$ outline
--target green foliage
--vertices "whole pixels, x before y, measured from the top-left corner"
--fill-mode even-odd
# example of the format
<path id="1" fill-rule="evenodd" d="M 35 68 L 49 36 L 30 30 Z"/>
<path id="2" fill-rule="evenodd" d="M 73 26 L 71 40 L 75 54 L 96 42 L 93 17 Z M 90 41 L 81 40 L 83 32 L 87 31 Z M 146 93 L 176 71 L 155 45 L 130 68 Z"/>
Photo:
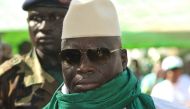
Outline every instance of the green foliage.
<path id="1" fill-rule="evenodd" d="M 27 31 L 8 31 L 10 32 L 3 33 L 1 36 L 3 42 L 10 44 L 13 49 L 13 53 L 18 53 L 18 45 L 22 43 L 22 42 L 30 39 Z"/>
<path id="2" fill-rule="evenodd" d="M 189 37 L 190 32 L 161 32 L 155 33 L 157 32 L 141 32 L 137 33 L 133 32 L 123 32 L 122 34 L 122 38 L 123 48 L 142 48 L 159 47 L 173 47 L 186 48 L 190 48 L 190 42 L 189 44 L 190 37 L 190 35 Z"/>
<path id="3" fill-rule="evenodd" d="M 122 35 L 122 44 L 123 48 L 129 48 L 127 49 L 138 48 L 142 48 L 159 47 L 173 47 L 186 48 L 190 48 L 190 42 L 189 44 L 190 39 L 190 35 L 189 37 L 190 32 L 158 32 L 160 33 L 152 32 L 123 32 Z M 30 40 L 29 36 L 27 31 L 12 31 L 4 33 L 3 32 L 2 39 L 3 41 L 11 45 L 12 48 L 14 53 L 18 53 L 18 45 L 22 42 L 26 40 Z"/>

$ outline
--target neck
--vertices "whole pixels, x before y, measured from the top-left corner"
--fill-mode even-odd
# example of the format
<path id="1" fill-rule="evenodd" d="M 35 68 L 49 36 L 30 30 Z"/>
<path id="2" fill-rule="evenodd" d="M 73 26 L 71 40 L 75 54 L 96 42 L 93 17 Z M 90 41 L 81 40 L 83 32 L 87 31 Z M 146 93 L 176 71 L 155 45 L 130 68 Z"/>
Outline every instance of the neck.
<path id="1" fill-rule="evenodd" d="M 59 58 L 58 53 L 52 53 L 46 54 L 48 53 L 43 53 L 43 52 L 37 49 L 36 48 L 36 52 L 42 67 L 43 67 L 44 70 L 49 70 L 49 69 L 57 71 L 57 70 L 60 71 L 61 71 L 61 62 Z"/>

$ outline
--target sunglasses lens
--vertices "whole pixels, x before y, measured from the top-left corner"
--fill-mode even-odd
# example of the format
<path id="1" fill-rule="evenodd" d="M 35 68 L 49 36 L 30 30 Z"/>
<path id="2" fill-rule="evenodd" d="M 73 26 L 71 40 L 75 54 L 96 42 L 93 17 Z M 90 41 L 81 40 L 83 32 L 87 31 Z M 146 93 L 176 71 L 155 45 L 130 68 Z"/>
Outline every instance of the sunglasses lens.
<path id="1" fill-rule="evenodd" d="M 67 50 L 65 50 L 61 51 L 61 55 L 62 61 L 64 61 L 70 64 L 75 64 L 80 63 L 81 54 L 79 50 L 69 49 Z"/>
<path id="2" fill-rule="evenodd" d="M 109 58 L 111 53 L 110 53 L 109 49 L 105 48 L 100 48 L 95 50 L 89 49 L 87 52 L 87 54 L 89 58 L 92 62 L 104 62 Z"/>

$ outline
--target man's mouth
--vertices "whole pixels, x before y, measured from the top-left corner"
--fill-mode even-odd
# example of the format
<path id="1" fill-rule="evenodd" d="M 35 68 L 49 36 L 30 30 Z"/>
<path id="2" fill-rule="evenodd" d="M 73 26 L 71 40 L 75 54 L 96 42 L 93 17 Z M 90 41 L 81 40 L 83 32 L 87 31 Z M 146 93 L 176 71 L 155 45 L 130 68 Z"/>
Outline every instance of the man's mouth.
<path id="1" fill-rule="evenodd" d="M 78 84 L 75 86 L 75 90 L 76 88 L 78 92 L 83 92 L 97 88 L 99 85 L 100 84 L 94 83 L 88 83 L 86 84 Z"/>
<path id="2" fill-rule="evenodd" d="M 48 43 L 46 44 L 50 43 L 53 43 L 54 41 L 54 39 L 52 35 L 48 35 L 40 32 L 36 35 L 37 41 L 40 43 L 45 44 Z"/>
<path id="3" fill-rule="evenodd" d="M 97 88 L 99 85 L 97 82 L 93 82 L 90 78 L 86 77 L 85 78 L 81 75 L 78 75 L 78 73 L 74 79 L 73 85 L 74 85 L 76 91 L 77 89 L 77 92 L 81 92 L 93 89 Z"/>
<path id="4" fill-rule="evenodd" d="M 50 44 L 55 42 L 55 40 L 53 38 L 46 36 L 42 37 L 38 37 L 37 39 L 37 42 L 43 44 Z"/>
<path id="5" fill-rule="evenodd" d="M 44 38 L 45 39 L 40 38 L 42 39 L 38 39 L 38 42 L 43 44 L 47 44 L 55 42 L 53 41 L 55 40 Z"/>

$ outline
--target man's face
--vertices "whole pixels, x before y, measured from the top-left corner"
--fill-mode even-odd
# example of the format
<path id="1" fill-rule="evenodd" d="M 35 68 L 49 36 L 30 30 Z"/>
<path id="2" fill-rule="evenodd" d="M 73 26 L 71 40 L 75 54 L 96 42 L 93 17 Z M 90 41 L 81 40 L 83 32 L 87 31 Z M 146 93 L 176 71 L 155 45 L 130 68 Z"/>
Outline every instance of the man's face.
<path id="1" fill-rule="evenodd" d="M 177 82 L 179 78 L 182 73 L 182 69 L 179 68 L 171 70 L 166 73 L 167 77 L 167 79 L 171 80 L 174 84 L 175 83 Z"/>
<path id="2" fill-rule="evenodd" d="M 41 7 L 37 7 L 28 11 L 28 23 L 30 35 L 32 41 L 37 50 L 39 50 L 44 53 L 52 53 L 60 51 L 61 39 L 62 28 L 63 20 L 66 14 L 67 10 L 68 9 L 60 8 Z"/>
<path id="3" fill-rule="evenodd" d="M 74 38 L 62 40 L 62 50 L 61 54 L 62 58 L 62 70 L 64 77 L 64 81 L 70 93 L 82 92 L 94 89 L 101 86 L 102 85 L 113 78 L 119 73 L 123 70 L 122 61 L 121 57 L 120 50 L 117 50 L 109 55 L 106 51 L 102 52 L 100 50 L 100 55 L 97 56 L 97 51 L 96 53 L 97 48 L 105 48 L 110 50 L 119 49 L 120 47 L 120 42 L 118 37 L 95 37 L 91 38 Z M 79 51 L 83 52 L 81 53 L 81 55 Z M 108 55 L 103 55 L 106 54 Z"/>

